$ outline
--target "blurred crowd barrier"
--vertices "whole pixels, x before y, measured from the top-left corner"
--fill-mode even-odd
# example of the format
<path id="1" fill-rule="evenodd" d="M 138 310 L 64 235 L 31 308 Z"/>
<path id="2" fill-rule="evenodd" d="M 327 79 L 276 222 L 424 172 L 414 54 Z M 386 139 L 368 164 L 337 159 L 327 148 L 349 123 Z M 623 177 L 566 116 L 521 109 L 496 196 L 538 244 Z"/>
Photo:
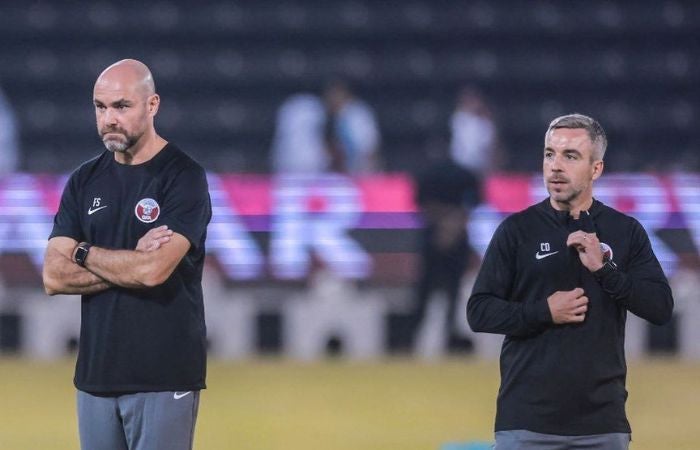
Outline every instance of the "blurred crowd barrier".
<path id="1" fill-rule="evenodd" d="M 209 181 L 214 213 L 207 240 L 208 255 L 204 283 L 210 353 L 214 357 L 234 359 L 269 353 L 307 360 L 331 354 L 357 359 L 374 358 L 407 350 L 406 318 L 412 303 L 418 233 L 422 222 L 414 204 L 412 179 L 402 174 L 377 175 L 354 178 L 332 174 L 311 177 L 209 174 Z M 41 263 L 66 176 L 16 174 L 0 179 L 0 334 L 0 351 L 17 352 L 35 358 L 57 358 L 75 350 L 80 326 L 80 298 L 68 296 L 46 297 L 41 287 Z M 676 305 L 674 321 L 667 327 L 654 327 L 628 314 L 627 335 L 628 358 L 636 358 L 656 350 L 672 351 L 687 358 L 700 359 L 700 276 L 697 263 L 697 244 L 700 240 L 700 175 L 608 174 L 596 183 L 596 198 L 637 218 L 648 231 L 655 251 L 672 284 Z M 540 175 L 503 175 L 486 179 L 486 201 L 475 209 L 467 226 L 473 246 L 482 255 L 497 225 L 509 214 L 547 197 Z M 434 297 L 412 353 L 427 358 L 444 355 L 446 302 L 438 295 Z M 488 359 L 499 356 L 501 336 L 471 333 L 463 316 L 459 316 L 458 327 L 471 346 L 466 350 Z M 465 276 L 462 300 L 465 305 L 474 275 Z"/>

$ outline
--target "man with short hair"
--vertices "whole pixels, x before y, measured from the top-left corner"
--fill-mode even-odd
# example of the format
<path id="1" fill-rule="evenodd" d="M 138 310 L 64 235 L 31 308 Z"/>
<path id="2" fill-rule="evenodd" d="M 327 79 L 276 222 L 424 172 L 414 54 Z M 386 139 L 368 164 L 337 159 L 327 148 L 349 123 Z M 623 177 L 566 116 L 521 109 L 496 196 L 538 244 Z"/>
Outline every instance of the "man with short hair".
<path id="1" fill-rule="evenodd" d="M 122 60 L 105 69 L 95 83 L 93 100 L 99 134 L 107 150 L 78 168 L 71 176 L 65 188 L 45 254 L 43 281 L 47 294 L 82 294 L 81 333 L 74 383 L 76 387 L 81 448 L 88 450 L 176 450 L 192 448 L 200 391 L 205 388 L 206 354 L 206 335 L 201 282 L 205 250 L 206 228 L 212 215 L 205 170 L 196 162 L 156 133 L 153 122 L 160 103 L 150 70 L 141 61 Z"/>
<path id="2" fill-rule="evenodd" d="M 553 119 L 546 133 L 543 160 L 543 175 L 549 198 L 505 219 L 492 238 L 467 307 L 468 322 L 474 331 L 505 334 L 501 355 L 501 384 L 498 396 L 495 432 L 497 450 L 601 449 L 612 450 L 628 449 L 632 433 L 624 410 L 627 393 L 625 388 L 626 368 L 624 349 L 625 320 L 628 311 L 655 324 L 663 324 L 670 320 L 673 307 L 671 291 L 645 231 L 636 220 L 593 199 L 593 183 L 602 175 L 607 141 L 603 128 L 592 118 L 577 113 Z"/>

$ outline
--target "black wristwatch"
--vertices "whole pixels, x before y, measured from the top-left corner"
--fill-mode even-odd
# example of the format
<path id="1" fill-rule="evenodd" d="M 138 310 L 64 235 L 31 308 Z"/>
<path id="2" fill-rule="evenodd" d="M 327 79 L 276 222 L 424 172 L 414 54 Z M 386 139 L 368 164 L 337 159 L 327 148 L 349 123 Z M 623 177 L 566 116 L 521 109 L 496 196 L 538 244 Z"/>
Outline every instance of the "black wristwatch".
<path id="1" fill-rule="evenodd" d="M 606 259 L 602 267 L 593 273 L 593 275 L 597 280 L 601 280 L 609 274 L 617 271 L 617 265 L 610 259 Z"/>
<path id="2" fill-rule="evenodd" d="M 86 242 L 82 242 L 77 245 L 74 258 L 76 263 L 81 267 L 85 267 L 86 259 L 88 255 L 90 249 L 92 245 Z"/>

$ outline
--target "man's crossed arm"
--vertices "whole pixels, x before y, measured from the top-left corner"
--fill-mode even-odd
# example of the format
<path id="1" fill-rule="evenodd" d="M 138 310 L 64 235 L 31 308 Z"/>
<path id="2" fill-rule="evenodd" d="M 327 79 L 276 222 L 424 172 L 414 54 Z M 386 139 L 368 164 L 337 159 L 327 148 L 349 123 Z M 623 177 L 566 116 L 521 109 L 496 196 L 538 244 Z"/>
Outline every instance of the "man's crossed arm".
<path id="1" fill-rule="evenodd" d="M 45 290 L 49 295 L 62 294 L 92 294 L 116 286 L 131 288 L 153 287 L 164 283 L 169 277 L 190 248 L 190 243 L 185 237 L 168 229 L 166 225 L 149 230 L 138 242 L 135 250 L 110 250 L 92 246 L 83 268 L 74 259 L 78 242 L 71 238 L 58 236 L 49 240 L 44 259 L 43 278 Z"/>

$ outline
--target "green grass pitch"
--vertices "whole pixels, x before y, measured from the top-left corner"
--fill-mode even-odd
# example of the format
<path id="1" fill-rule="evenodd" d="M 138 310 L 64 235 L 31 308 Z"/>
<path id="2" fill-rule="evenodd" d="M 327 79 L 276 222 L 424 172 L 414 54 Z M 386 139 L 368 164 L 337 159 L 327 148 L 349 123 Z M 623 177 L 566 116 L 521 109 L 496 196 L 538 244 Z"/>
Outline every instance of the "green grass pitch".
<path id="1" fill-rule="evenodd" d="M 436 450 L 445 442 L 478 440 L 491 441 L 495 398 L 498 382 L 498 363 L 455 358 L 427 363 L 410 359 L 388 359 L 375 362 L 359 363 L 336 360 L 303 363 L 280 359 L 229 362 L 211 361 L 209 365 L 208 389 L 202 393 L 195 442 L 197 450 L 391 450 Z M 75 395 L 72 383 L 73 359 L 44 363 L 11 358 L 0 359 L 0 449 L 13 450 L 38 449 L 73 450 L 78 448 Z M 650 360 L 630 364 L 628 378 L 628 413 L 633 429 L 632 450 L 700 450 L 700 427 L 696 424 L 700 413 L 700 363 L 684 363 L 673 360 Z"/>

